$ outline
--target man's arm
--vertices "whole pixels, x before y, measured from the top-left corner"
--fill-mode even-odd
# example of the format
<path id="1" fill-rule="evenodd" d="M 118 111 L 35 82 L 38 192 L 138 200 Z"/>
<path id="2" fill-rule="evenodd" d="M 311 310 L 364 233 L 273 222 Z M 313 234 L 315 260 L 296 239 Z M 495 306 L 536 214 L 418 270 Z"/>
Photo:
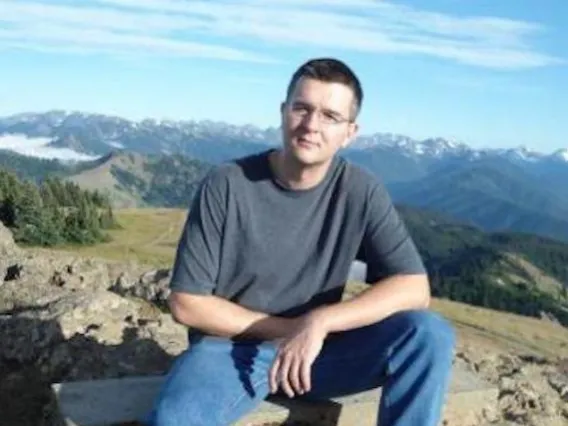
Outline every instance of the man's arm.
<path id="1" fill-rule="evenodd" d="M 263 313 L 250 310 L 228 300 L 212 295 L 197 295 L 180 292 L 172 292 L 169 298 L 170 310 L 175 320 L 191 328 L 195 328 L 208 334 L 232 338 L 256 338 L 266 340 L 275 340 L 286 336 L 292 328 L 296 325 L 297 319 L 273 316 Z"/>
<path id="2" fill-rule="evenodd" d="M 375 323 L 401 310 L 429 308 L 430 299 L 430 287 L 428 278 L 426 274 L 414 274 L 412 275 L 394 275 L 378 281 L 351 299 L 343 301 L 339 303 L 318 308 L 312 312 L 316 323 L 321 326 L 326 334 L 344 331 Z"/>
<path id="3" fill-rule="evenodd" d="M 327 334 L 356 328 L 377 322 L 402 309 L 428 308 L 430 298 L 430 290 L 427 276 L 417 274 L 393 276 L 376 283 L 352 299 L 318 308 L 305 315 Z M 265 340 L 275 340 L 285 337 L 298 327 L 300 319 L 273 316 L 260 312 L 253 311 L 225 299 L 211 295 L 193 295 L 180 292 L 173 292 L 169 299 L 170 310 L 175 320 L 191 328 L 195 328 L 209 334 L 232 338 L 257 338 Z"/>

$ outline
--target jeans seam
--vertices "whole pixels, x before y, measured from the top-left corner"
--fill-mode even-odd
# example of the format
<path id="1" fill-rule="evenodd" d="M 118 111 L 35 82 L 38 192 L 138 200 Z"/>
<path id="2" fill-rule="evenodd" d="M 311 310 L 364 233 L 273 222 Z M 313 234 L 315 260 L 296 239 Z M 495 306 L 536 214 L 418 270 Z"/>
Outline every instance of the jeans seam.
<path id="1" fill-rule="evenodd" d="M 242 401 L 245 396 L 246 392 L 247 391 L 245 391 L 238 396 L 232 404 L 228 405 L 224 412 L 222 413 L 221 418 L 225 421 L 226 417 L 226 413 L 232 410 L 238 403 Z M 256 391 L 257 387 L 262 384 L 267 382 L 269 380 L 265 379 L 261 379 L 251 384 L 254 390 Z"/>
<path id="2" fill-rule="evenodd" d="M 390 422 L 390 408 L 391 404 L 388 393 L 383 392 L 381 397 L 384 398 L 383 407 L 382 407 L 384 411 L 382 415 L 383 419 L 386 419 L 386 423 L 389 424 Z M 393 353 L 392 346 L 387 351 L 387 357 L 385 363 L 385 382 L 388 382 L 392 374 L 390 361 Z"/>

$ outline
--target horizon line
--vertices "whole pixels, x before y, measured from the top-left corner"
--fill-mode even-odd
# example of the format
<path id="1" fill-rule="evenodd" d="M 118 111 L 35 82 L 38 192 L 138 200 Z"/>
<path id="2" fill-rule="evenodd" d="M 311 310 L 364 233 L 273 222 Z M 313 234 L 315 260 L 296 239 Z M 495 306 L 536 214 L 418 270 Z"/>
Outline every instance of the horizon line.
<path id="1" fill-rule="evenodd" d="M 67 116 L 73 115 L 96 116 L 117 119 L 137 124 L 147 121 L 155 122 L 161 124 L 165 122 L 170 122 L 179 124 L 200 123 L 206 123 L 221 124 L 229 127 L 242 128 L 254 128 L 262 132 L 277 131 L 280 127 L 279 125 L 271 126 L 263 126 L 251 123 L 239 124 L 225 120 L 205 119 L 183 119 L 161 118 L 153 116 L 144 116 L 144 118 L 134 119 L 121 115 L 75 109 L 52 108 L 41 111 L 26 111 L 4 115 L 0 115 L 0 120 L 14 118 L 20 116 L 32 115 L 63 114 Z M 383 136 L 398 137 L 410 140 L 421 144 L 428 141 L 437 140 L 442 140 L 453 145 L 465 147 L 475 152 L 490 151 L 524 151 L 530 154 L 536 154 L 544 156 L 554 155 L 560 153 L 568 153 L 568 147 L 561 147 L 553 150 L 548 154 L 544 152 L 529 148 L 523 144 L 517 145 L 513 147 L 503 147 L 499 148 L 487 147 L 481 147 L 477 148 L 459 138 L 438 136 L 431 136 L 423 138 L 416 138 L 400 132 L 384 131 L 374 131 L 376 132 L 363 133 L 359 134 L 355 139 L 353 143 L 378 136 Z M 27 137 L 27 135 L 20 133 L 8 133 L 14 135 L 21 134 Z M 4 135 L 9 135 L 6 133 L 0 133 L 0 138 Z"/>

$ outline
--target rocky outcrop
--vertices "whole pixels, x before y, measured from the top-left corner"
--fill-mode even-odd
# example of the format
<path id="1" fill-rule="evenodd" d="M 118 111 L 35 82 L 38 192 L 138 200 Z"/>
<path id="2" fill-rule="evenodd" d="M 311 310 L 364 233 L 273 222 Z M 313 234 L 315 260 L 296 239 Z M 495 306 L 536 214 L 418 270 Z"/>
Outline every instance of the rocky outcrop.
<path id="1" fill-rule="evenodd" d="M 558 360 L 548 359 L 530 354 L 525 355 L 501 353 L 488 353 L 472 347 L 463 347 L 456 356 L 466 361 L 478 374 L 491 383 L 498 385 L 499 395 L 494 405 L 484 408 L 484 418 L 480 420 L 480 424 L 493 425 L 525 425 L 536 426 L 568 424 L 568 406 L 567 402 L 568 386 L 568 375 L 560 369 Z"/>
<path id="2" fill-rule="evenodd" d="M 82 379 L 165 373 L 176 355 L 187 347 L 187 330 L 182 326 L 174 322 L 166 309 L 168 271 L 157 271 L 135 263 L 123 264 L 30 250 L 21 250 L 15 245 L 9 230 L 0 225 L 0 248 L 4 254 L 0 258 L 0 366 L 0 406 L 2 410 L 2 426 L 49 424 L 51 403 L 49 385 L 54 382 Z"/>
<path id="3" fill-rule="evenodd" d="M 152 303 L 161 308 L 165 309 L 167 305 L 167 300 L 169 293 L 169 288 L 168 286 L 171 275 L 170 270 L 166 269 L 159 269 L 157 270 L 151 270 L 142 274 L 136 279 L 130 278 L 127 273 L 122 272 L 115 281 L 114 285 L 109 289 L 121 295 L 140 298 Z"/>

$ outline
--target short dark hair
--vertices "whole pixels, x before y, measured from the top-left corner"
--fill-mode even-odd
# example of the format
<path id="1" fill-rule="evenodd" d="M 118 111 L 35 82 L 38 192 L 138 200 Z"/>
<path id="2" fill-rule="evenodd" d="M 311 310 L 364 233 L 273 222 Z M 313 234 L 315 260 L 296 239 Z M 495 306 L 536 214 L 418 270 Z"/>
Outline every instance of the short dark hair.
<path id="1" fill-rule="evenodd" d="M 289 99 L 295 88 L 297 82 L 303 77 L 312 78 L 320 81 L 341 83 L 350 87 L 354 94 L 355 100 L 354 110 L 352 113 L 352 119 L 358 116 L 363 100 L 363 91 L 359 80 L 353 71 L 343 62 L 334 58 L 315 58 L 309 60 L 301 65 L 294 73 L 289 83 L 287 90 L 287 100 Z"/>

